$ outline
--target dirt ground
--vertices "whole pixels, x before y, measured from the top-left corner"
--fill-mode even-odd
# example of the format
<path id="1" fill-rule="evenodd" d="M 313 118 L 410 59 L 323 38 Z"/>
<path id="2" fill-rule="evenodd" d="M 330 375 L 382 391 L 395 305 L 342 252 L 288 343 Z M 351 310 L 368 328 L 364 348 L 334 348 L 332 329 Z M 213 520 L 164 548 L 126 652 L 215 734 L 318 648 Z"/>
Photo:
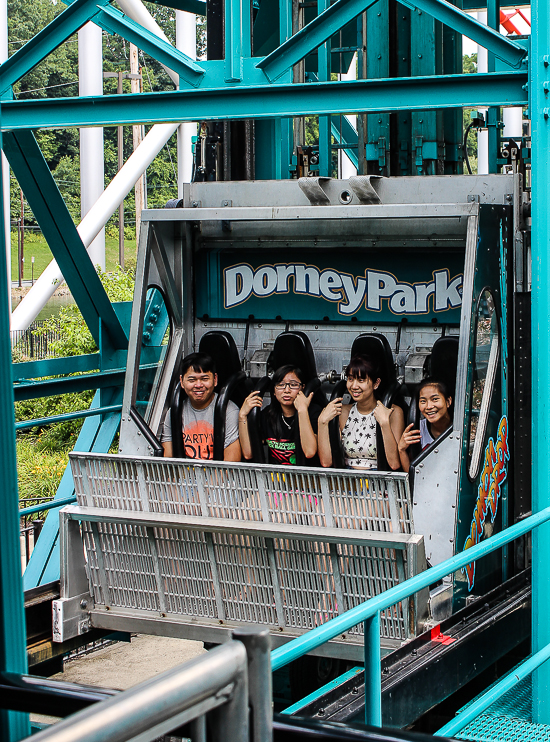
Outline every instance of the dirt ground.
<path id="1" fill-rule="evenodd" d="M 201 642 L 144 635 L 132 636 L 131 643 L 119 642 L 76 659 L 66 662 L 63 673 L 56 674 L 51 678 L 82 684 L 124 690 L 197 656 L 205 651 Z M 54 723 L 57 719 L 33 714 L 30 720 L 43 723 Z"/>

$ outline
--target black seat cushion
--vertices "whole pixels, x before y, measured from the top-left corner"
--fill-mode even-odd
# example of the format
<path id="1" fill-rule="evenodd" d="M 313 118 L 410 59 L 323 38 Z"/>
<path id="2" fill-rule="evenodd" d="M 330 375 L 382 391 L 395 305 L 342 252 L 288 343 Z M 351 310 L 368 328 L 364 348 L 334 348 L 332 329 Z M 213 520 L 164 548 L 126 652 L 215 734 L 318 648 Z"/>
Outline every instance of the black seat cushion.
<path id="1" fill-rule="evenodd" d="M 392 350 L 386 337 L 379 333 L 364 333 L 356 338 L 352 344 L 351 353 L 351 358 L 360 355 L 365 355 L 371 357 L 377 364 L 379 368 L 381 383 L 378 389 L 377 395 L 379 399 L 383 400 L 389 388 L 393 385 L 396 380 L 396 371 L 393 359 Z"/>
<path id="2" fill-rule="evenodd" d="M 301 369 L 304 375 L 306 383 L 317 375 L 315 359 L 310 339 L 303 331 L 290 331 L 282 333 L 276 338 L 273 349 L 268 358 L 267 364 L 268 370 L 273 372 L 282 366 L 287 365 L 292 365 Z"/>
<path id="3" fill-rule="evenodd" d="M 218 375 L 218 388 L 221 389 L 225 386 L 229 378 L 240 371 L 242 367 L 239 355 L 234 339 L 230 333 L 225 330 L 207 332 L 201 339 L 199 343 L 199 352 L 209 355 L 214 361 Z"/>
<path id="4" fill-rule="evenodd" d="M 455 393 L 458 358 L 458 351 L 459 339 L 455 336 L 440 337 L 434 344 L 428 363 L 428 375 L 433 378 L 444 382 L 449 390 L 450 395 L 454 398 Z"/>

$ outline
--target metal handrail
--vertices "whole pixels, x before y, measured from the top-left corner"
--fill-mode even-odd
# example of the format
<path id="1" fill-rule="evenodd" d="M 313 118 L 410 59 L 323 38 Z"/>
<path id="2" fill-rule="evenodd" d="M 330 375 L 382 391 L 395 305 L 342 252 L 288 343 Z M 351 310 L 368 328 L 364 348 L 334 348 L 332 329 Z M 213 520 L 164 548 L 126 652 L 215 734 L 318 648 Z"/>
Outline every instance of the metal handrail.
<path id="1" fill-rule="evenodd" d="M 75 503 L 77 499 L 75 495 L 59 499 L 57 500 L 51 500 L 45 503 L 40 504 L 21 509 L 19 512 L 20 517 L 38 512 L 43 512 L 48 510 L 62 507 L 66 505 Z"/>
<path id="2" fill-rule="evenodd" d="M 217 709 L 211 720 L 210 731 L 213 742 L 249 742 L 247 650 L 241 641 L 229 641 L 186 663 L 161 674 L 113 697 L 85 709 L 29 738 L 26 742 L 91 742 L 122 742 L 139 736 L 140 742 L 149 742 L 189 722 L 202 719 L 207 712 Z"/>
<path id="3" fill-rule="evenodd" d="M 395 586 L 284 645 L 272 651 L 271 659 L 272 669 L 276 670 L 312 651 L 323 644 L 347 632 L 363 620 L 365 624 L 365 713 L 366 723 L 376 726 L 382 726 L 380 636 L 379 632 L 380 612 L 403 600 L 482 557 L 498 549 L 546 522 L 550 521 L 550 506 L 461 553 Z"/>

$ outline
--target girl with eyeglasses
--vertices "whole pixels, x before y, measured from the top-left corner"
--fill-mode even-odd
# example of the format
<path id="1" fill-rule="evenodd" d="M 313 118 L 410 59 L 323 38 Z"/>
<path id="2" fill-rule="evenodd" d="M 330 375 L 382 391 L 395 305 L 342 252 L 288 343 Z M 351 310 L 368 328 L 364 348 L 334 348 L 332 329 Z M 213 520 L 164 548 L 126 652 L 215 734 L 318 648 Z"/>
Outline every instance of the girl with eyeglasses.
<path id="1" fill-rule="evenodd" d="M 320 407 L 311 404 L 313 393 L 306 397 L 303 392 L 304 386 L 304 378 L 301 370 L 291 365 L 285 365 L 276 370 L 271 381 L 271 402 L 260 414 L 262 441 L 268 446 L 268 463 L 279 465 L 294 465 L 299 464 L 318 465 L 317 452 L 317 419 L 321 411 Z M 244 459 L 252 459 L 252 450 L 248 427 L 248 416 L 253 408 L 262 406 L 263 400 L 259 392 L 252 392 L 245 400 L 239 412 L 239 435 Z"/>

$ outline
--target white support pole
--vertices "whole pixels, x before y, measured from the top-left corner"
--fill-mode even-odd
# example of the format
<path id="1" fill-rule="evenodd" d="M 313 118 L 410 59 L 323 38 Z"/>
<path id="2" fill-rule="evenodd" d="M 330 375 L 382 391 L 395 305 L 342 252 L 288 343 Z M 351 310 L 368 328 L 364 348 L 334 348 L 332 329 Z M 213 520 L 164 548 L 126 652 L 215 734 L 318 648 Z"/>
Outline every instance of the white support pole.
<path id="1" fill-rule="evenodd" d="M 345 179 L 357 175 L 357 170 L 348 157 L 344 150 L 339 149 L 339 164 L 340 178 Z M 348 72 L 341 75 L 341 80 L 357 80 L 357 55 L 355 54 L 353 58 Z M 357 130 L 357 115 L 348 115 L 347 117 L 352 126 Z"/>
<path id="2" fill-rule="evenodd" d="M 81 218 L 85 217 L 104 191 L 104 150 L 103 129 L 100 127 L 80 128 L 80 175 L 81 197 Z M 103 94 L 102 30 L 92 23 L 88 23 L 78 33 L 79 89 L 79 96 L 96 96 Z M 105 231 L 103 228 L 88 249 L 93 263 L 105 270 Z"/>
<path id="3" fill-rule="evenodd" d="M 114 212 L 149 165 L 176 130 L 177 124 L 158 124 L 151 129 L 138 149 L 131 156 L 78 226 L 77 230 L 85 246 L 89 246 Z M 12 314 L 12 330 L 26 330 L 63 280 L 64 279 L 56 261 L 52 261 Z"/>
<path id="4" fill-rule="evenodd" d="M 504 122 L 503 136 L 506 138 L 520 139 L 522 137 L 523 125 L 523 111 L 521 107 L 511 107 L 503 109 L 503 124 Z"/>
<path id="5" fill-rule="evenodd" d="M 178 179 L 178 198 L 183 197 L 183 183 L 191 183 L 193 164 L 192 139 L 197 133 L 197 124 L 193 122 L 185 122 L 178 127 L 177 139 Z M 196 15 L 187 12 L 176 10 L 176 47 L 192 59 L 196 59 Z"/>
<path id="6" fill-rule="evenodd" d="M 489 170 L 489 158 L 488 135 L 488 129 L 478 130 L 478 174 L 488 174 Z M 477 50 L 477 66 L 478 72 L 488 72 L 487 49 L 478 45 Z M 487 11 L 478 11 L 477 16 L 477 21 L 487 26 Z M 487 116 L 487 109 L 478 109 L 484 112 L 484 115 Z"/>

